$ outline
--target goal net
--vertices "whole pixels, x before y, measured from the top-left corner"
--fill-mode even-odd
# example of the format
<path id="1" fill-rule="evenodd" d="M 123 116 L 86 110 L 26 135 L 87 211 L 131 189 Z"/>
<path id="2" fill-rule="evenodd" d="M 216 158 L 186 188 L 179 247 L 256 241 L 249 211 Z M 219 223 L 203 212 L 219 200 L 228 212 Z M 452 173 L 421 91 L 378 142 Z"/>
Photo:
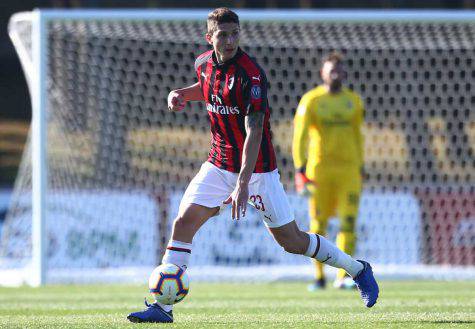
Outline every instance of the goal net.
<path id="1" fill-rule="evenodd" d="M 4 284 L 31 283 L 33 274 L 42 276 L 41 282 L 130 281 L 144 282 L 150 270 L 160 262 L 183 191 L 206 158 L 210 141 L 209 125 L 203 104 L 191 103 L 183 113 L 168 113 L 165 97 L 171 89 L 195 83 L 193 64 L 197 55 L 209 49 L 204 39 L 206 11 L 38 11 L 13 15 L 8 28 L 21 60 L 32 96 L 33 122 L 7 217 L 1 228 L 0 251 L 0 280 Z M 473 278 L 475 259 L 475 73 L 475 24 L 467 16 L 432 13 L 399 14 L 326 12 L 263 12 L 241 11 L 242 45 L 265 69 L 270 84 L 268 94 L 272 111 L 271 122 L 280 174 L 301 229 L 308 229 L 307 200 L 294 194 L 291 148 L 293 115 L 301 95 L 320 82 L 319 69 L 321 58 L 332 49 L 345 54 L 349 87 L 361 94 L 366 104 L 365 135 L 365 179 L 358 220 L 356 257 L 371 260 L 380 275 L 415 276 L 421 274 L 444 277 Z M 313 268 L 305 257 L 286 254 L 273 240 L 252 209 L 244 221 L 232 222 L 229 210 L 210 220 L 195 237 L 189 275 L 194 279 L 265 279 L 310 278 Z M 330 221 L 329 236 L 333 239 L 338 229 L 338 219 Z"/>

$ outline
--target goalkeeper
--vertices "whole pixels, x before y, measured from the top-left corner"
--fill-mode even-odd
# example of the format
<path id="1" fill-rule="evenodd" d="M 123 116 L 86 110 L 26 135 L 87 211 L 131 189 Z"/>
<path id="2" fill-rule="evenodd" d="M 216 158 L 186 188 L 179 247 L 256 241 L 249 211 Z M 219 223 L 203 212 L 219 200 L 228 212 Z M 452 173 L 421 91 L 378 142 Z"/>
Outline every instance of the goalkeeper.
<path id="1" fill-rule="evenodd" d="M 298 106 L 294 122 L 293 151 L 293 158 L 296 172 L 295 177 L 296 190 L 301 194 L 309 195 L 310 231 L 325 236 L 329 218 L 336 214 L 340 220 L 340 230 L 337 236 L 336 243 L 339 249 L 350 255 L 354 254 L 355 244 L 355 224 L 357 215 L 362 184 L 363 150 L 363 137 L 361 133 L 361 126 L 364 120 L 364 110 L 361 98 L 354 92 L 343 86 L 343 81 L 346 77 L 341 54 L 334 52 L 323 58 L 321 72 L 323 84 L 304 94 Z M 315 262 L 316 271 L 315 282 L 308 287 L 311 291 L 325 288 L 326 281 L 323 269 L 323 263 Z M 338 270 L 334 286 L 343 289 L 354 288 L 354 283 L 343 270 Z"/>

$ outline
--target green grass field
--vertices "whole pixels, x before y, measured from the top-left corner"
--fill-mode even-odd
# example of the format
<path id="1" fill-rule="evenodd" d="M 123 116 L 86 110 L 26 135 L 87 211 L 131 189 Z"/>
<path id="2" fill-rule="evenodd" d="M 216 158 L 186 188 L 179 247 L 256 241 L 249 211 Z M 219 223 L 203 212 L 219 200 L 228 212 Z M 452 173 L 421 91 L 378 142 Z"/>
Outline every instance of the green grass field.
<path id="1" fill-rule="evenodd" d="M 306 283 L 230 284 L 212 284 L 196 283 L 192 285 L 190 295 L 181 303 L 175 307 L 175 324 L 162 326 L 181 328 L 446 328 L 475 328 L 475 282 L 402 282 L 382 281 L 380 300 L 372 309 L 366 309 L 355 291 L 339 291 L 332 289 L 316 293 L 306 292 Z M 0 328 L 108 328 L 157 327 L 157 324 L 131 324 L 125 318 L 129 312 L 142 308 L 143 298 L 146 294 L 146 287 L 118 285 L 92 285 L 88 286 L 52 286 L 41 288 L 0 288 Z"/>

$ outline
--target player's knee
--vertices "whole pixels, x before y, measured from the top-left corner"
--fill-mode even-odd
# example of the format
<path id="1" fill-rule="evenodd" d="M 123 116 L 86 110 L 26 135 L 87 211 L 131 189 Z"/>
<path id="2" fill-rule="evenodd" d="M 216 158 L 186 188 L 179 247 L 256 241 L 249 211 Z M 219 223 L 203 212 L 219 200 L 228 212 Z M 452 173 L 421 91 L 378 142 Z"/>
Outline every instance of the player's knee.
<path id="1" fill-rule="evenodd" d="M 182 216 L 178 216 L 174 221 L 174 231 L 177 232 L 189 232 L 193 230 L 194 229 L 193 224 L 194 226 L 193 221 L 192 221 L 184 215 L 180 215 Z"/>
<path id="2" fill-rule="evenodd" d="M 280 245 L 286 252 L 294 254 L 303 254 L 305 253 L 308 246 L 308 243 L 306 243 L 307 239 L 304 232 L 299 231 L 292 234 L 288 234 L 285 238 L 281 239 L 278 241 Z"/>
<path id="3" fill-rule="evenodd" d="M 286 241 L 282 241 L 284 240 L 280 241 L 279 240 L 279 244 L 284 250 L 285 251 L 289 253 L 295 253 L 292 251 L 294 251 L 291 245 L 291 244 Z"/>
<path id="4" fill-rule="evenodd" d="M 299 248 L 290 242 L 284 241 L 286 242 L 284 242 L 280 244 L 285 251 L 289 253 L 296 254 L 302 254 Z"/>
<path id="5" fill-rule="evenodd" d="M 355 230 L 355 225 L 356 221 L 354 216 L 345 216 L 342 221 L 340 231 L 343 232 L 353 233 Z"/>

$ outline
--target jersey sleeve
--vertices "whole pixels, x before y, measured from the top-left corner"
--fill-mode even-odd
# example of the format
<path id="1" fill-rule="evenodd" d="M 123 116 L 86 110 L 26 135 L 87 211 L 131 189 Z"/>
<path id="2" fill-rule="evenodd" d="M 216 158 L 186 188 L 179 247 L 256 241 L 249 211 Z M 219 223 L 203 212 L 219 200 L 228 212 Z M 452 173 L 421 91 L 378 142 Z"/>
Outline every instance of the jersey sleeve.
<path id="1" fill-rule="evenodd" d="M 294 119 L 294 124 L 293 143 L 292 152 L 295 169 L 301 168 L 305 166 L 307 162 L 307 156 L 309 133 L 309 128 L 311 124 L 312 117 L 311 112 L 311 97 L 307 94 L 302 97 L 299 103 Z"/>
<path id="2" fill-rule="evenodd" d="M 206 72 L 201 71 L 205 69 L 206 65 L 204 65 L 207 61 L 211 55 L 211 51 L 207 52 L 202 54 L 197 57 L 194 64 L 194 68 L 200 87 L 202 93 L 203 93 L 204 85 L 205 84 Z"/>
<path id="3" fill-rule="evenodd" d="M 202 55 L 201 55 L 197 58 L 196 59 L 194 65 L 194 69 L 197 76 L 197 78 L 201 85 L 201 75 L 200 77 L 201 71 L 201 66 L 204 62 L 202 57 L 204 56 Z"/>
<path id="4" fill-rule="evenodd" d="M 358 154 L 360 163 L 360 165 L 363 165 L 364 161 L 364 137 L 362 133 L 362 127 L 364 122 L 365 110 L 363 101 L 361 97 L 357 96 L 356 105 L 356 113 L 354 122 L 355 136 L 356 141 L 358 150 Z"/>
<path id="5" fill-rule="evenodd" d="M 267 86 L 268 82 L 265 74 L 261 69 L 258 74 L 253 74 L 249 75 L 247 81 L 243 85 L 243 95 L 246 102 L 246 115 L 255 112 L 265 112 L 268 107 L 267 90 Z"/>

